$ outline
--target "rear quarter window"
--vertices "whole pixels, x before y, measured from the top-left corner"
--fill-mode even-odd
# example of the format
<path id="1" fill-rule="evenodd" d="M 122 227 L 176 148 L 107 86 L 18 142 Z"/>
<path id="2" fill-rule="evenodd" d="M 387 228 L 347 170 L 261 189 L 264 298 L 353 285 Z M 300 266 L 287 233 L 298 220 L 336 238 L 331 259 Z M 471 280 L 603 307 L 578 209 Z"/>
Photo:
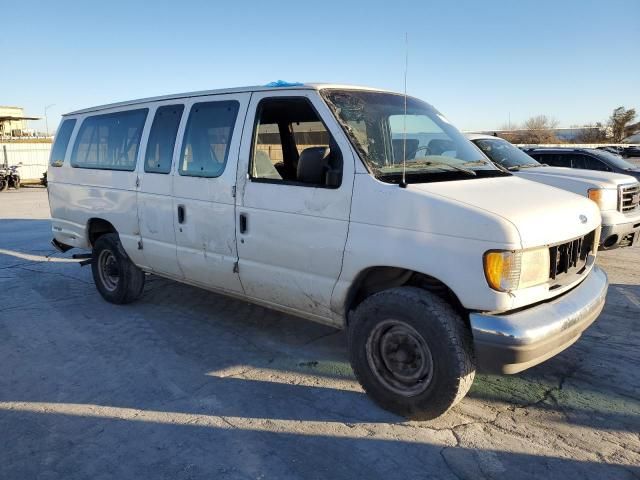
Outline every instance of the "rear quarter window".
<path id="1" fill-rule="evenodd" d="M 145 172 L 154 173 L 161 173 L 165 174 L 170 172 L 177 132 L 184 108 L 183 104 L 172 105 L 164 106 L 157 109 L 150 132 L 146 150 L 144 168 Z"/>
<path id="2" fill-rule="evenodd" d="M 135 169 L 142 131 L 144 126 L 148 109 L 137 109 L 107 114 L 90 116 L 83 121 L 78 132 L 71 157 L 71 166 L 79 168 L 84 168 L 131 171 Z"/>
<path id="3" fill-rule="evenodd" d="M 55 167 L 59 167 L 63 165 L 71 135 L 76 123 L 75 119 L 63 120 L 56 133 L 54 144 L 51 152 L 50 165 Z"/>

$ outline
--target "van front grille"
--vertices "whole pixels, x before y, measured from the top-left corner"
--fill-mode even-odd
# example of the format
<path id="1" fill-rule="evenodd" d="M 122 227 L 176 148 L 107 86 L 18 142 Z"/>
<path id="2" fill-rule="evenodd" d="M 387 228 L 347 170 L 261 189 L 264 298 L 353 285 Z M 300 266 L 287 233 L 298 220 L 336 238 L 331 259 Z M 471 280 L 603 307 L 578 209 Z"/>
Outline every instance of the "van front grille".
<path id="1" fill-rule="evenodd" d="M 549 278 L 554 281 L 558 281 L 562 283 L 570 283 L 562 281 L 585 273 L 589 256 L 593 250 L 596 236 L 595 230 L 586 235 L 571 241 L 550 247 L 549 249 L 550 257 L 550 269 Z"/>
<path id="2" fill-rule="evenodd" d="M 619 211 L 626 214 L 634 212 L 640 208 L 640 183 L 636 183 L 620 186 L 619 189 L 620 190 L 619 197 L 620 201 L 619 206 Z"/>

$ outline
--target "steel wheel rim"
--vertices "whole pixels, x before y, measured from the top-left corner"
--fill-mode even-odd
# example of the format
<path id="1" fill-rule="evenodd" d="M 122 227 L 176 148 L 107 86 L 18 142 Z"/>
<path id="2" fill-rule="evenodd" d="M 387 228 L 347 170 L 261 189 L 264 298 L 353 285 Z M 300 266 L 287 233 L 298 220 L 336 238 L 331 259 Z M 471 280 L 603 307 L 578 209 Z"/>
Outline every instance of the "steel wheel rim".
<path id="1" fill-rule="evenodd" d="M 388 389 L 403 396 L 415 396 L 425 391 L 433 379 L 433 358 L 427 343 L 420 333 L 407 323 L 397 320 L 389 319 L 377 324 L 371 332 L 367 340 L 366 347 L 367 359 L 371 370 L 379 381 Z"/>
<path id="2" fill-rule="evenodd" d="M 120 276 L 117 261 L 112 252 L 108 250 L 104 250 L 100 252 L 98 259 L 98 271 L 99 277 L 105 289 L 111 292 L 115 291 L 118 286 Z"/>

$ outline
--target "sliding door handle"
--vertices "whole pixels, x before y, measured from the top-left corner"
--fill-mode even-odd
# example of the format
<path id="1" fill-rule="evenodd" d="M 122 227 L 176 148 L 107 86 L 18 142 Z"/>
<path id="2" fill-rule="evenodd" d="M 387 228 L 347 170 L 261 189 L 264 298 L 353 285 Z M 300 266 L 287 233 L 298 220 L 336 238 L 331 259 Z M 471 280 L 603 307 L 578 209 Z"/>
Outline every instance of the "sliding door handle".
<path id="1" fill-rule="evenodd" d="M 245 213 L 241 213 L 239 217 L 239 227 L 240 233 L 246 233 L 247 231 L 248 221 L 247 216 Z"/>
<path id="2" fill-rule="evenodd" d="M 183 205 L 178 205 L 177 210 L 178 218 L 178 222 L 179 224 L 183 224 L 185 220 L 185 206 Z"/>

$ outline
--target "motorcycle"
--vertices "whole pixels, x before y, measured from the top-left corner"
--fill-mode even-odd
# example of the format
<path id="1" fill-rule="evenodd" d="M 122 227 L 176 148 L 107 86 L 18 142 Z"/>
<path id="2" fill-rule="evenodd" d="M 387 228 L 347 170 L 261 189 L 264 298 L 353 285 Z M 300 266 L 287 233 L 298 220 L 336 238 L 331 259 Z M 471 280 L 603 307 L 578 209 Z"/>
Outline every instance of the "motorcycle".
<path id="1" fill-rule="evenodd" d="M 8 188 L 12 188 L 19 189 L 21 185 L 21 181 L 20 176 L 18 172 L 18 165 L 13 166 L 0 168 L 0 192 L 6 191 Z"/>

